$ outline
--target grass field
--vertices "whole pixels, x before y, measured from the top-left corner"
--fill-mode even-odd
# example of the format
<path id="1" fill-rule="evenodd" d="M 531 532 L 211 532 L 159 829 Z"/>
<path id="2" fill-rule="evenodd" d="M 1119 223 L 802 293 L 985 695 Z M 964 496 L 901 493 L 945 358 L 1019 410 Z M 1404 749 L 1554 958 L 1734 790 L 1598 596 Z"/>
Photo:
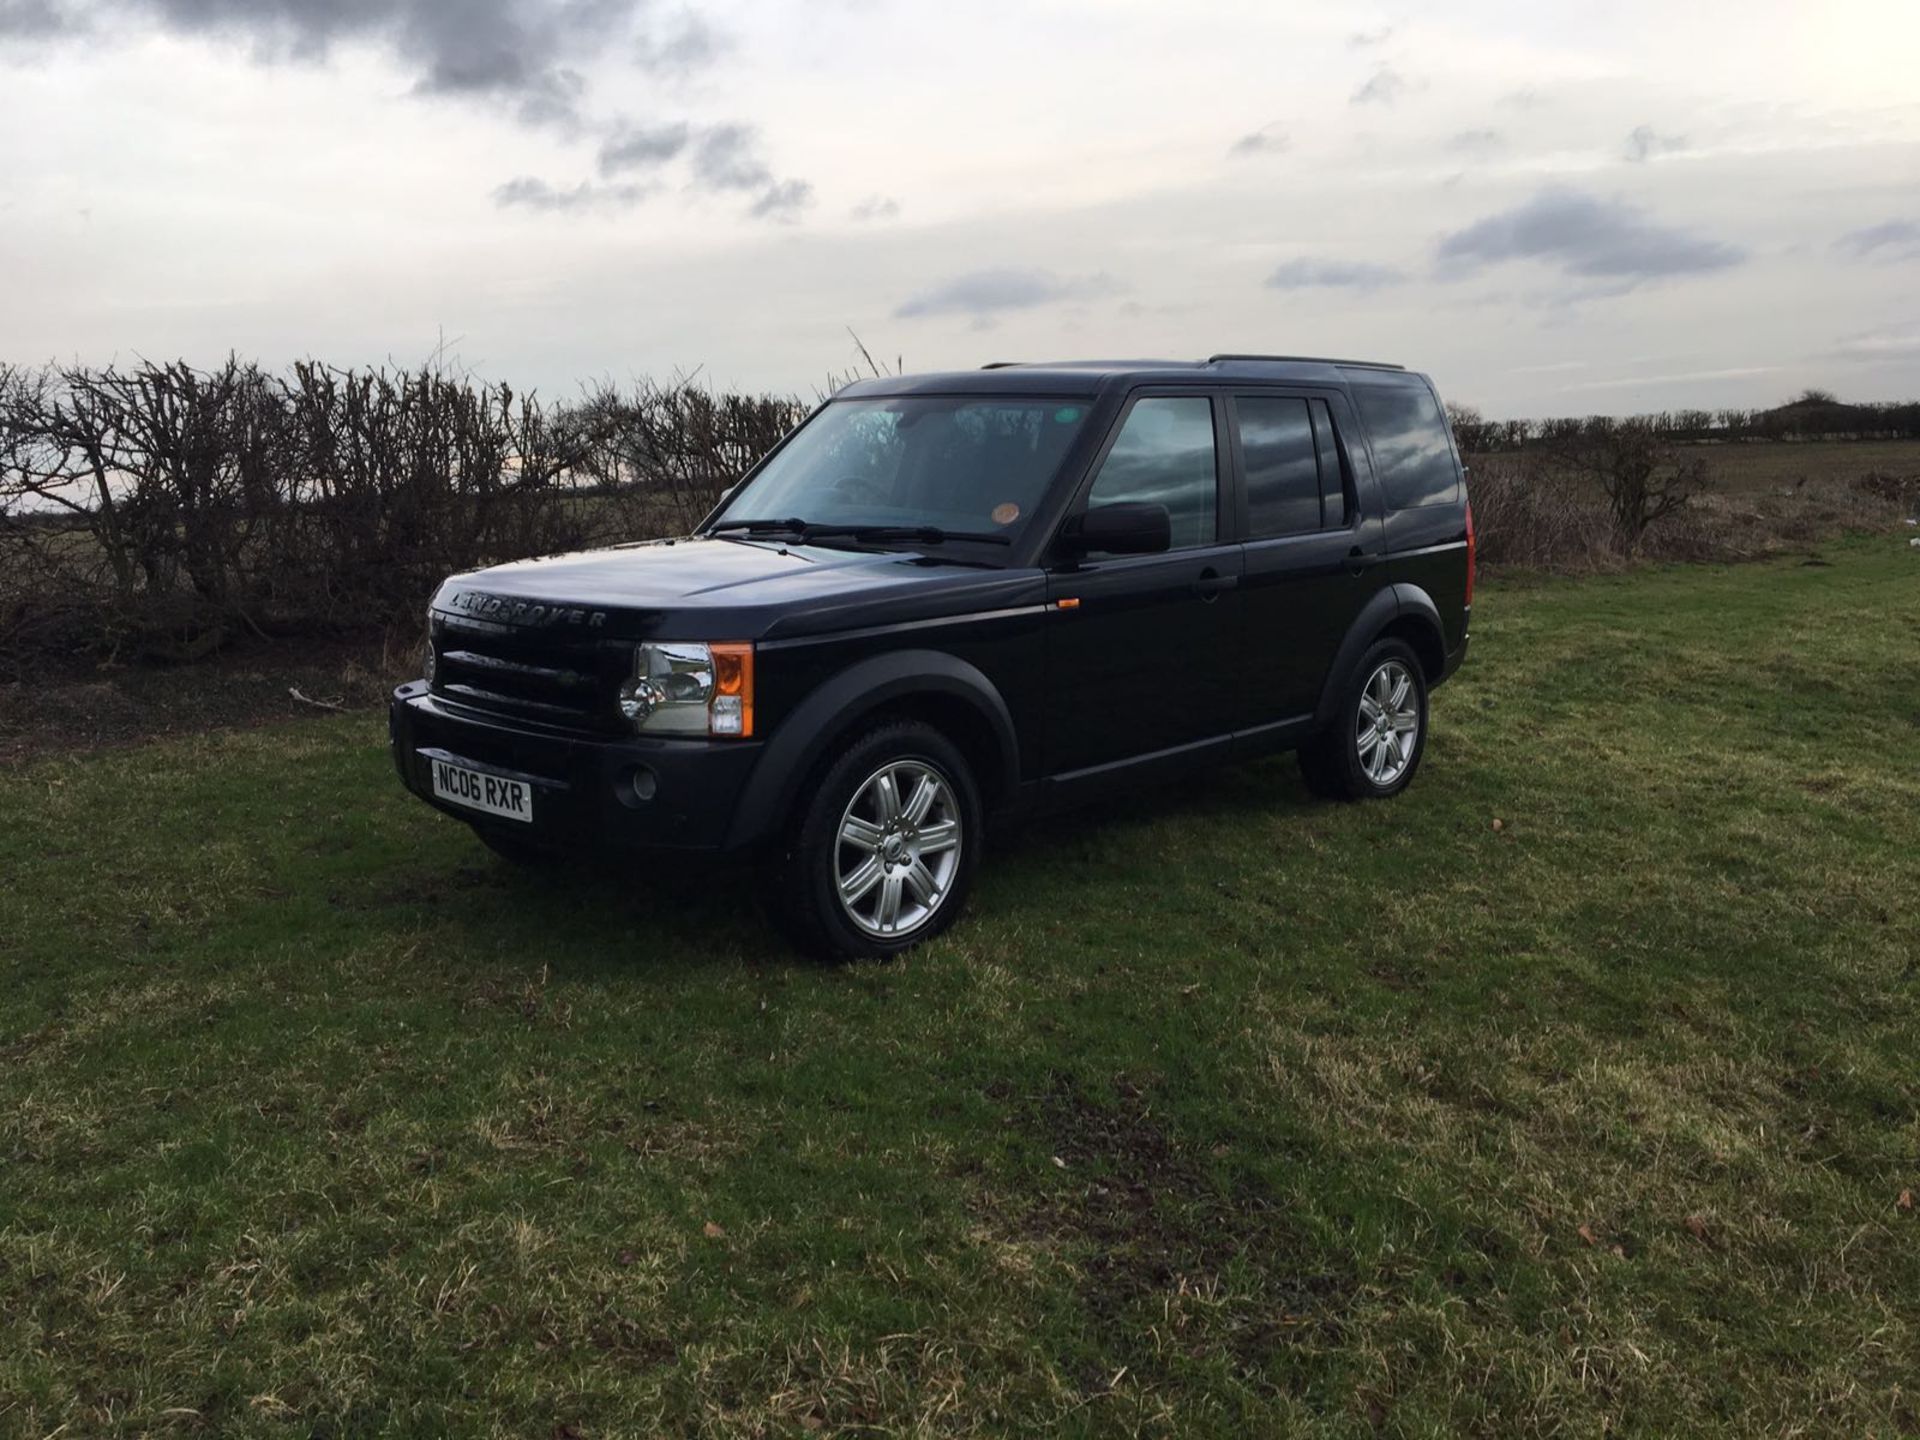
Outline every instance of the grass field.
<path id="1" fill-rule="evenodd" d="M 1912 476 L 1920 466 L 1920 445 L 1910 440 L 1864 441 L 1752 442 L 1694 447 L 1681 453 L 1706 459 L 1711 489 L 1730 495 L 1761 493 L 1807 484 L 1839 490 L 1862 476 L 1874 474 Z"/>
<path id="2" fill-rule="evenodd" d="M 1898 538 L 1828 544 L 1820 560 L 1501 586 L 1483 592 L 1470 665 L 1436 697 L 1427 769 L 1399 801 L 1355 808 L 1310 803 L 1286 759 L 1008 839 L 986 866 L 972 917 L 947 939 L 891 967 L 820 968 L 783 955 L 742 907 L 737 882 L 510 874 L 394 782 L 378 717 L 363 713 L 30 764 L 0 780 L 0 1435 L 581 1435 L 740 1434 L 1897 1435 L 1920 1427 L 1920 1169 L 1920 562 Z"/>

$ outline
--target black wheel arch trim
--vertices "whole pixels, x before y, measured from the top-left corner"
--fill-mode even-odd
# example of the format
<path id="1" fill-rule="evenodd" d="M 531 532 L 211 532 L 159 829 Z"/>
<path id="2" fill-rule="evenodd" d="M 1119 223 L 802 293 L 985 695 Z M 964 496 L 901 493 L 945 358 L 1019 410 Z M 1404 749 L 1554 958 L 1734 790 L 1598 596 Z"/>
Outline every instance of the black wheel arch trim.
<path id="1" fill-rule="evenodd" d="M 737 806 L 727 841 L 729 850 L 750 847 L 774 834 L 796 801 L 800 787 L 822 756 L 860 719 L 904 698 L 932 695 L 956 699 L 972 707 L 992 738 L 999 756 L 999 786 L 991 792 L 982 785 L 982 797 L 988 808 L 1016 788 L 1020 773 L 1016 732 L 1008 705 L 990 679 L 975 666 L 943 651 L 910 650 L 872 657 L 849 666 L 813 690 L 779 725 L 770 737 Z"/>
<path id="2" fill-rule="evenodd" d="M 1426 590 L 1409 583 L 1396 583 L 1384 587 L 1371 598 L 1353 622 L 1336 653 L 1314 714 L 1316 728 L 1332 723 L 1339 709 L 1344 686 L 1367 649 L 1391 626 L 1408 619 L 1430 632 L 1440 655 L 1446 655 L 1445 634 L 1438 607 Z M 1439 676 L 1428 676 L 1429 686 L 1438 682 Z"/>

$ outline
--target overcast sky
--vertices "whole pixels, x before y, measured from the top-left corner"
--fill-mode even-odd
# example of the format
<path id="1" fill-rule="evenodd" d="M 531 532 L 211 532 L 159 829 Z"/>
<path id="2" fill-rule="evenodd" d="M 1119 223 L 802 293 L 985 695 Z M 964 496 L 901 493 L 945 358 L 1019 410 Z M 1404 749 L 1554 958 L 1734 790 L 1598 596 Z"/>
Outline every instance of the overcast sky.
<path id="1" fill-rule="evenodd" d="M 996 360 L 1253 350 L 1397 359 L 1433 373 L 1445 394 L 1503 416 L 1773 403 L 1812 383 L 1864 400 L 1920 395 L 1920 4 L 1913 0 L 1489 0 L 1338 6 L 1271 0 L 784 0 L 682 6 L 671 0 L 0 0 L 0 359 L 154 358 L 420 362 L 440 341 L 481 374 L 563 395 L 583 380 L 696 368 L 717 384 L 810 391 L 855 360 L 847 330 L 915 370 Z"/>

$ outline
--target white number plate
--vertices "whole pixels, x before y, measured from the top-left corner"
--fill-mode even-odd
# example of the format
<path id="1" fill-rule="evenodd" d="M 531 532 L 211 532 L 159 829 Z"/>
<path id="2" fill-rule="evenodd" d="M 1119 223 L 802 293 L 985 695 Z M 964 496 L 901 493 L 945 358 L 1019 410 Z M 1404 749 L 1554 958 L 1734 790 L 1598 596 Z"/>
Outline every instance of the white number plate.
<path id="1" fill-rule="evenodd" d="M 532 789 L 526 782 L 500 778 L 435 759 L 431 763 L 433 792 L 438 797 L 464 807 L 526 823 L 532 823 Z"/>

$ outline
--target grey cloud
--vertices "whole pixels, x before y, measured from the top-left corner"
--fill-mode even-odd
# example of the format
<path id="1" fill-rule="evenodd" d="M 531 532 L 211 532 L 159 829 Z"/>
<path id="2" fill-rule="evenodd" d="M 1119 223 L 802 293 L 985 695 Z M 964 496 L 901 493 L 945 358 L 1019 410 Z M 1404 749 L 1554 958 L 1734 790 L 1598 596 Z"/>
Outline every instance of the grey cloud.
<path id="1" fill-rule="evenodd" d="M 758 192 L 746 212 L 751 218 L 791 220 L 814 200 L 812 184 L 796 178 L 778 179 L 759 151 L 759 133 L 753 126 L 727 122 L 700 131 L 692 144 L 690 165 L 695 188 L 715 192 Z"/>
<path id="2" fill-rule="evenodd" d="M 1626 202 L 1604 200 L 1576 191 L 1557 187 L 1544 190 L 1519 206 L 1481 220 L 1440 240 L 1434 252 L 1444 271 L 1469 272 L 1508 261 L 1531 260 L 1555 266 L 1570 276 L 1618 282 L 1623 289 L 1643 281 L 1722 270 L 1745 260 L 1745 249 L 1656 223 Z"/>
<path id="3" fill-rule="evenodd" d="M 1483 155 L 1500 148 L 1504 143 L 1504 138 L 1498 131 L 1491 129 L 1478 129 L 1458 132 L 1446 143 L 1449 150 L 1459 153 L 1475 155 Z"/>
<path id="4" fill-rule="evenodd" d="M 1386 42 L 1393 35 L 1394 27 L 1390 24 L 1380 26 L 1370 31 L 1355 32 L 1349 35 L 1347 43 L 1350 48 L 1360 49 L 1376 47 Z"/>
<path id="5" fill-rule="evenodd" d="M 690 10 L 680 17 L 671 28 L 658 35 L 644 35 L 636 46 L 634 57 L 641 68 L 655 75 L 681 77 L 711 65 L 731 47 L 731 41 Z"/>
<path id="6" fill-rule="evenodd" d="M 1630 134 L 1626 142 L 1625 155 L 1630 162 L 1640 163 L 1658 155 L 1683 151 L 1689 147 L 1686 135 L 1657 133 L 1650 125 L 1643 124 L 1635 128 Z"/>
<path id="7" fill-rule="evenodd" d="M 261 62 L 323 60 L 340 43 L 363 42 L 382 46 L 413 75 L 415 92 L 499 100 L 526 123 L 577 125 L 586 82 L 575 67 L 599 55 L 610 44 L 641 29 L 650 0 L 430 0 L 67 0 L 0 0 L 0 37 L 25 32 L 75 34 L 110 31 L 130 16 L 177 35 L 240 42 Z"/>
<path id="8" fill-rule="evenodd" d="M 0 41 L 10 38 L 34 39 L 59 35 L 74 30 L 79 22 L 67 12 L 66 7 L 49 0 L 0 0 Z"/>
<path id="9" fill-rule="evenodd" d="M 901 210 L 900 201 L 891 197 L 877 194 L 866 197 L 848 211 L 851 219 L 862 222 L 889 220 L 897 217 Z"/>
<path id="10" fill-rule="evenodd" d="M 746 212 L 750 218 L 792 221 L 814 201 L 812 184 L 797 178 L 777 178 L 760 154 L 758 132 L 751 126 L 733 122 L 697 128 L 682 121 L 650 126 L 624 124 L 604 141 L 597 156 L 600 174 L 605 178 L 636 171 L 656 170 L 686 155 L 693 189 L 713 193 L 756 192 Z"/>
<path id="11" fill-rule="evenodd" d="M 1276 125 L 1270 125 L 1241 137 L 1233 143 L 1228 152 L 1231 158 L 1249 158 L 1261 155 L 1282 153 L 1290 148 L 1290 137 Z"/>
<path id="12" fill-rule="evenodd" d="M 1383 65 L 1363 84 L 1352 94 L 1350 103 L 1357 105 L 1376 103 L 1391 105 L 1405 92 L 1408 83 L 1401 75 L 1390 67 Z"/>
<path id="13" fill-rule="evenodd" d="M 753 218 L 790 222 L 814 202 L 814 187 L 804 180 L 786 179 L 769 185 L 751 204 L 747 213 Z"/>
<path id="14" fill-rule="evenodd" d="M 1882 260 L 1895 261 L 1920 257 L 1920 224 L 1908 220 L 1896 219 L 1846 233 L 1835 242 L 1835 248 L 1856 259 L 1878 258 Z"/>
<path id="15" fill-rule="evenodd" d="M 735 123 L 713 126 L 701 135 L 694 149 L 692 163 L 696 181 L 704 187 L 719 190 L 751 190 L 772 184 L 772 172 L 758 153 L 758 135 L 753 127 Z"/>
<path id="16" fill-rule="evenodd" d="M 603 143 L 597 156 L 600 174 L 607 177 L 633 170 L 654 168 L 669 162 L 685 151 L 692 137 L 691 127 L 685 121 L 653 126 L 623 126 Z"/>
<path id="17" fill-rule="evenodd" d="M 1095 299 L 1117 293 L 1121 286 L 1110 276 L 1102 274 L 1063 278 L 1043 269 L 1003 267 L 975 271 L 960 275 L 911 297 L 893 312 L 898 319 L 949 313 L 963 314 L 981 318 L 1002 312 L 1028 309 L 1065 301 Z"/>
<path id="18" fill-rule="evenodd" d="M 1400 282 L 1405 279 L 1404 273 L 1395 268 L 1368 262 L 1313 258 L 1302 258 L 1283 263 L 1270 274 L 1264 283 L 1270 288 L 1285 290 L 1309 288 L 1340 288 L 1370 290 Z"/>
<path id="19" fill-rule="evenodd" d="M 578 213 L 619 211 L 631 208 L 653 192 L 654 187 L 630 183 L 598 185 L 583 181 L 571 188 L 562 189 L 536 177 L 522 176 L 502 184 L 493 193 L 494 203 L 501 208 L 522 208 L 543 213 Z"/>

